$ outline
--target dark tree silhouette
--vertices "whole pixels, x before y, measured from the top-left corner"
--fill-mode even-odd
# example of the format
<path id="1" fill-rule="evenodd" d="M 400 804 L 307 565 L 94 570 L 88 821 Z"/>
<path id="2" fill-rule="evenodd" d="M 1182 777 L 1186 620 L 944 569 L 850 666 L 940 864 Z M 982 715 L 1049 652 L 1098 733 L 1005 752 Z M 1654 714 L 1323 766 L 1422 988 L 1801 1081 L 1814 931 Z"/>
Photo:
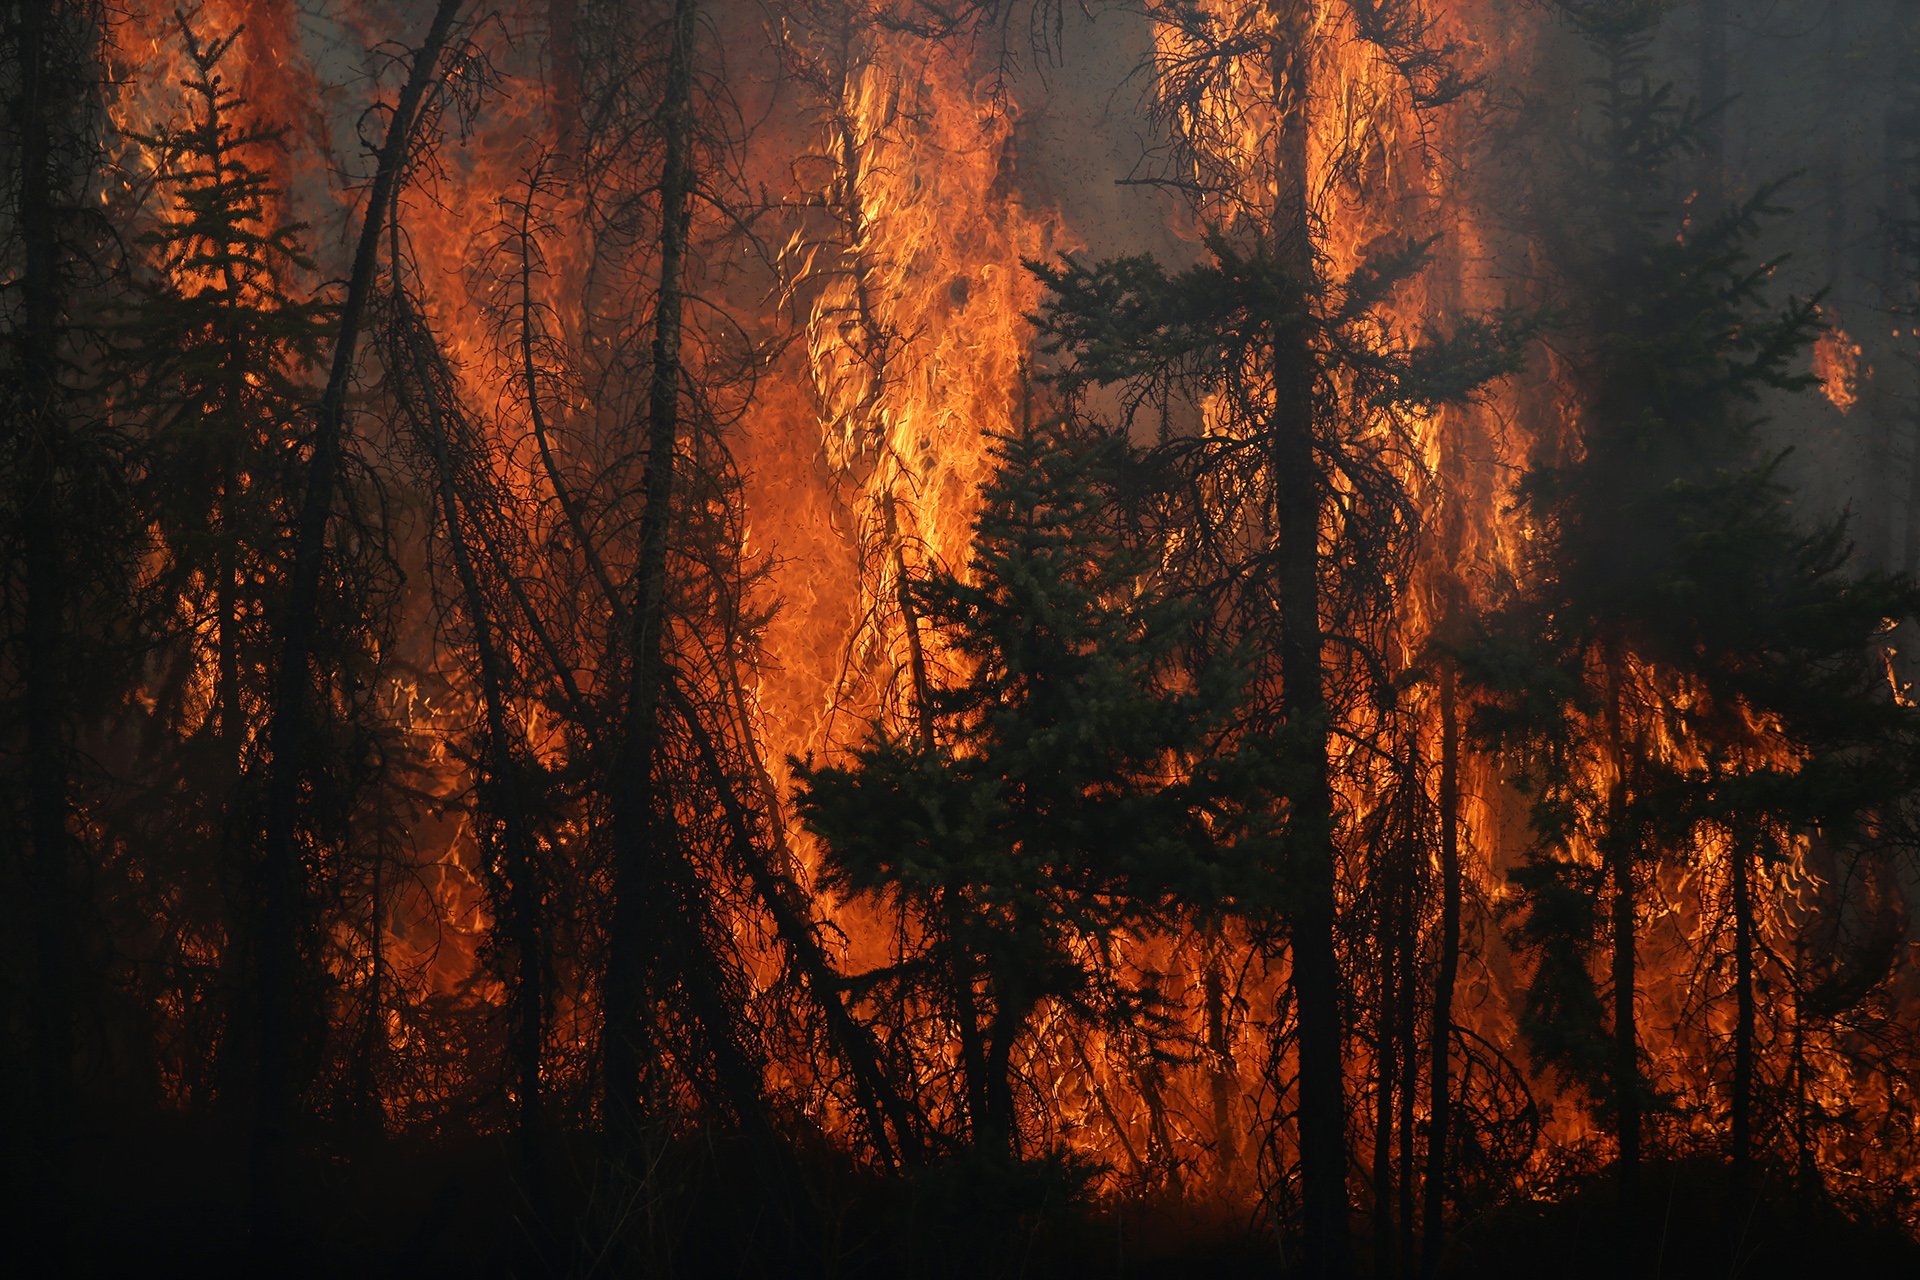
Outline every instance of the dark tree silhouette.
<path id="1" fill-rule="evenodd" d="M 1763 291 L 1774 264 L 1758 260 L 1751 245 L 1771 207 L 1769 190 L 1697 222 L 1673 196 L 1677 164 L 1698 139 L 1698 119 L 1648 69 L 1659 6 L 1621 3 L 1568 6 L 1601 67 L 1594 83 L 1599 121 L 1577 151 L 1590 194 L 1588 233 L 1564 258 L 1577 338 L 1578 434 L 1536 457 L 1522 485 L 1522 504 L 1537 533 L 1525 584 L 1488 620 L 1489 632 L 1472 661 L 1491 699 L 1478 716 L 1479 731 L 1506 752 L 1532 802 L 1536 844 L 1514 876 L 1526 906 L 1516 936 L 1534 961 L 1524 1024 L 1538 1056 L 1585 1084 L 1615 1131 L 1621 1205 L 1635 1205 L 1648 1108 L 1656 1102 L 1644 1068 L 1638 1013 L 1644 892 L 1661 860 L 1696 855 L 1705 824 L 1726 832 L 1734 935 L 1733 1152 L 1742 1177 L 1751 1156 L 1755 954 L 1754 858 L 1783 857 L 1795 826 L 1849 825 L 1894 803 L 1905 785 L 1899 765 L 1912 726 L 1887 689 L 1874 638 L 1913 609 L 1912 586 L 1896 579 L 1848 576 L 1843 527 L 1796 531 L 1774 460 L 1757 451 L 1762 394 L 1805 390 L 1812 380 L 1795 369 L 1817 328 L 1811 302 L 1770 307 Z M 1604 993 L 1591 972 L 1597 946 L 1609 981 Z M 1834 770 L 1851 760 L 1849 784 Z M 1840 722 L 1860 735 L 1834 737 Z"/>
<path id="2" fill-rule="evenodd" d="M 1027 1155 L 1017 1109 L 1014 1053 L 1038 1008 L 1051 1002 L 1120 1024 L 1152 1012 L 1153 992 L 1118 990 L 1099 967 L 1110 936 L 1217 904 L 1232 856 L 1205 827 L 1202 814 L 1222 809 L 1231 761 L 1217 758 L 1203 771 L 1190 763 L 1214 740 L 1231 711 L 1237 676 L 1223 663 L 1189 674 L 1179 661 L 1191 618 L 1185 606 L 1156 596 L 1150 549 L 1130 545 L 1108 498 L 1120 442 L 1070 440 L 1054 425 L 1000 442 L 1001 468 L 987 488 L 966 577 L 935 571 L 908 586 L 930 650 L 925 704 L 910 729 L 877 735 L 844 766 L 796 765 L 801 816 L 828 846 L 829 888 L 898 902 L 921 941 L 900 967 L 929 970 L 962 1049 L 968 1142 L 993 1159 Z"/>
<path id="3" fill-rule="evenodd" d="M 99 133 L 105 97 L 104 12 L 85 0 L 25 0 L 0 18 L 0 123 L 7 149 L 0 209 L 0 565 L 0 748 L 6 776 L 0 796 L 0 897 L 7 899 L 0 1011 L 8 1044 L 0 1056 L 5 1197 L 22 1230 L 67 1246 L 72 1128 L 81 1097 L 75 1079 L 86 1072 L 81 1031 L 98 994 L 86 845 L 75 834 L 81 731 L 110 704 L 115 674 L 125 675 L 111 643 L 119 614 L 101 602 L 116 600 L 132 575 L 132 541 L 124 499 L 124 441 L 104 411 L 89 357 L 99 341 L 101 293 L 119 271 L 109 229 L 96 213 L 106 162 Z"/>

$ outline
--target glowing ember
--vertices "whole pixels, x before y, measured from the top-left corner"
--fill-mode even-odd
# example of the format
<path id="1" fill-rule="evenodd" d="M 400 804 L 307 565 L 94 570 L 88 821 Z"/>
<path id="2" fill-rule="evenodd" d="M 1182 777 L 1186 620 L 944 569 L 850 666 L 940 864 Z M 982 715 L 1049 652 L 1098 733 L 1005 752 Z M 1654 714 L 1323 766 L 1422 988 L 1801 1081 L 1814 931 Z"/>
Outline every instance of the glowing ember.
<path id="1" fill-rule="evenodd" d="M 1832 323 L 1820 333 L 1814 345 L 1812 370 L 1826 399 L 1843 414 L 1850 413 L 1858 401 L 1863 380 L 1871 375 L 1871 369 L 1864 366 L 1862 345 L 1849 338 L 1845 330 Z"/>

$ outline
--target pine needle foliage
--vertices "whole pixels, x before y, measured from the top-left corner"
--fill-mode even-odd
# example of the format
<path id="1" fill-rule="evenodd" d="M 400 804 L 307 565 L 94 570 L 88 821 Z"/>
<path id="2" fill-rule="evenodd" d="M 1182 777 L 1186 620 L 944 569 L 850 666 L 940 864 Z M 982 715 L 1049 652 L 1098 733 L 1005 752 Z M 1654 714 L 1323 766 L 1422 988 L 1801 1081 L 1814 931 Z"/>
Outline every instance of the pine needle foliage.
<path id="1" fill-rule="evenodd" d="M 914 925 L 963 1040 L 976 1045 L 974 1142 L 992 1148 L 982 1129 L 1018 1145 L 1007 1061 L 1042 1003 L 1055 1000 L 1085 1016 L 1131 1018 L 1151 1010 L 1151 991 L 1117 992 L 1101 972 L 1109 939 L 1167 918 L 1184 904 L 1217 904 L 1228 887 L 1228 856 L 1205 817 L 1230 788 L 1228 765 L 1195 766 L 1232 712 L 1241 674 L 1231 662 L 1185 667 L 1192 611 L 1155 590 L 1153 550 L 1131 537 L 1108 495 L 1127 445 L 1114 437 L 1077 438 L 1056 425 L 998 441 L 1000 470 L 988 484 L 967 572 L 931 571 L 910 588 L 932 638 L 934 661 L 918 723 L 900 731 L 882 728 L 843 765 L 798 764 L 800 816 L 826 845 L 826 886 L 839 893 L 892 900 Z"/>

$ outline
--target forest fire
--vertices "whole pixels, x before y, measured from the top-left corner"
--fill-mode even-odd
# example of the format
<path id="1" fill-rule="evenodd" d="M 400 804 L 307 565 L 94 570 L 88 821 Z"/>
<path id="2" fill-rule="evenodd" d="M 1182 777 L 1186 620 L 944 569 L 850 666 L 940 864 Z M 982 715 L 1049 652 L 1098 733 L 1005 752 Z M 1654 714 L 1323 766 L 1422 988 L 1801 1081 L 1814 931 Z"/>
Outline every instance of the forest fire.
<path id="1" fill-rule="evenodd" d="M 7 1197 L 27 1246 L 59 1270 L 941 1275 L 1191 1269 L 1207 1259 L 1307 1276 L 1505 1274 L 1577 1245 L 1576 1274 L 1912 1266 L 1920 1256 L 1920 711 L 1911 700 L 1914 406 L 1901 339 L 1920 266 L 1920 131 L 1901 78 L 1920 31 L 1896 0 L 1789 0 L 1748 23 L 1719 0 L 1144 0 L 761 0 L 337 3 L 20 0 L 0 31 L 5 130 L 4 752 Z M 1790 76 L 1885 97 L 1885 137 L 1868 146 L 1766 87 Z M 1829 31 L 1827 61 L 1786 71 L 1789 33 Z"/>

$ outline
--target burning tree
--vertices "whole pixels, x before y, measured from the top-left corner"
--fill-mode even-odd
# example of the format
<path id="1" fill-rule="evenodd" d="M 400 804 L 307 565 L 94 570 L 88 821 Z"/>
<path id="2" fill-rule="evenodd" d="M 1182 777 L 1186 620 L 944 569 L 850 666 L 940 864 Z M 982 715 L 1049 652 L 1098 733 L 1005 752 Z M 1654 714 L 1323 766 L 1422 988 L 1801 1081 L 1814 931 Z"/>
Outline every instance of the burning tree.
<path id="1" fill-rule="evenodd" d="M 1514 876 L 1523 904 L 1515 935 L 1532 961 L 1524 1026 L 1537 1056 L 1583 1084 L 1614 1129 L 1622 1203 L 1636 1200 L 1647 1112 L 1664 1101 L 1644 1055 L 1642 942 L 1663 869 L 1694 860 L 1724 863 L 1734 1000 L 1730 1146 L 1741 1178 L 1752 1160 L 1757 958 L 1765 952 L 1757 867 L 1793 865 L 1815 827 L 1844 841 L 1846 830 L 1891 821 L 1906 790 L 1914 720 L 1888 689 L 1877 638 L 1916 606 L 1912 583 L 1874 575 L 1850 577 L 1843 525 L 1799 532 L 1774 459 L 1757 451 L 1763 394 L 1804 391 L 1813 380 L 1796 368 L 1817 328 L 1813 302 L 1770 308 L 1762 291 L 1774 267 L 1751 250 L 1772 190 L 1699 220 L 1673 203 L 1676 162 L 1698 137 L 1694 115 L 1647 67 L 1659 7 L 1626 3 L 1568 6 L 1598 59 L 1598 127 L 1580 141 L 1587 204 L 1579 242 L 1563 246 L 1572 295 L 1579 298 L 1574 380 L 1580 403 L 1565 438 L 1547 432 L 1519 492 L 1533 534 L 1521 586 L 1493 612 L 1472 665 L 1490 697 L 1477 719 L 1481 733 L 1506 754 L 1531 802 L 1536 843 Z"/>
<path id="2" fill-rule="evenodd" d="M 182 1000 L 226 1021 L 220 1044 L 222 1096 L 240 1096 L 259 1046 L 259 1009 L 225 1006 L 227 989 L 249 970 L 244 960 L 224 974 L 203 972 L 205 955 L 231 936 L 240 955 L 256 954 L 261 942 L 248 939 L 260 891 L 256 836 L 241 815 L 256 814 L 260 732 L 270 700 L 275 611 L 286 584 L 285 552 L 303 472 L 297 449 L 313 368 L 329 325 L 324 301 L 301 294 L 314 269 L 299 226 L 281 219 L 285 196 L 262 165 L 284 141 L 283 131 L 256 122 L 252 109 L 223 81 L 222 64 L 240 33 L 206 38 L 183 16 L 176 32 L 192 67 L 187 118 L 157 134 L 134 139 L 154 158 L 163 203 L 141 243 L 146 261 L 145 288 L 123 322 L 121 362 L 127 384 L 126 407 L 142 425 L 141 478 L 156 544 L 149 579 L 154 674 L 147 687 L 158 729 L 178 739 L 150 789 L 178 807 L 168 826 L 182 842 L 169 911 L 175 923 Z M 181 1086 L 198 1099 L 210 1095 L 213 1082 L 183 1053 Z M 308 1032 L 324 1020 L 318 1009 L 308 1007 Z M 220 850 L 208 864 L 198 860 L 204 846 Z"/>
<path id="3" fill-rule="evenodd" d="M 1818 19 L 1828 56 L 1794 59 L 1794 82 L 1864 94 L 1912 42 L 1901 0 L 1779 0 L 1762 15 L 1655 0 L 1158 0 L 1136 7 L 994 0 L 409 0 L 408 5 L 20 1 L 0 17 L 0 911 L 0 1061 L 10 1198 L 33 1218 L 67 1204 L 91 1228 L 58 1242 L 104 1271 L 231 1201 L 214 1247 L 270 1270 L 306 1244 L 363 1254 L 353 1223 L 391 1225 L 447 1269 L 614 1270 L 932 1270 L 1098 1268 L 1145 1269 L 1143 1214 L 1246 1257 L 1321 1274 L 1470 1271 L 1607 1183 L 1674 1179 L 1672 1231 L 1784 1233 L 1779 1185 L 1912 1224 L 1920 1118 L 1910 866 L 1916 725 L 1888 626 L 1916 608 L 1913 584 L 1854 570 L 1845 526 L 1805 516 L 1869 455 L 1895 557 L 1908 531 L 1911 409 L 1858 299 L 1861 180 L 1905 183 L 1912 94 L 1890 89 L 1883 156 L 1849 111 L 1807 112 L 1825 226 L 1742 196 L 1747 158 L 1782 134 L 1769 24 Z M 1771 246 L 1820 238 L 1853 334 L 1821 343 L 1830 411 L 1800 391 L 1814 311 L 1767 296 L 1821 285 Z M 1767 417 L 1820 445 L 1814 467 L 1769 451 Z M 1555 317 L 1520 370 L 1513 306 Z M 69 1193 L 68 1142 L 104 1172 L 92 1198 Z M 1697 68 L 1704 114 L 1661 85 L 1668 67 Z M 398 1222 L 401 1180 L 448 1208 Z M 1056 422 L 1026 425 L 1034 363 Z M 1880 296 L 1906 298 L 1912 259 L 1895 255 Z M 1572 165 L 1535 163 L 1576 120 Z"/>
<path id="4" fill-rule="evenodd" d="M 1310 1270 L 1331 1275 L 1347 1269 L 1346 1029 L 1341 1008 L 1339 869 L 1358 829 L 1335 792 L 1360 778 L 1335 779 L 1336 735 L 1371 739 L 1391 730 L 1371 709 L 1391 706 L 1389 673 L 1390 616 L 1414 555 L 1423 474 L 1417 435 L 1439 406 L 1464 404 L 1480 386 L 1511 367 L 1514 343 L 1506 320 L 1468 320 L 1452 332 L 1400 323 L 1394 301 L 1423 270 L 1433 242 L 1409 238 L 1373 245 L 1336 271 L 1323 233 L 1321 193 L 1363 180 L 1316 146 L 1309 87 L 1334 54 L 1311 6 L 1167 9 L 1155 68 L 1183 170 L 1161 180 L 1190 189 L 1207 231 L 1205 260 L 1179 273 L 1144 258 L 1042 268 L 1053 293 L 1038 321 L 1049 348 L 1066 357 L 1059 381 L 1071 398 L 1096 385 L 1127 384 L 1127 405 L 1166 407 L 1176 395 L 1203 407 L 1204 428 L 1163 445 L 1186 475 L 1185 589 L 1197 593 L 1231 633 L 1261 652 L 1254 702 L 1285 731 L 1286 835 L 1281 894 L 1265 919 L 1285 934 L 1298 1026 L 1300 1156 Z M 1401 77 L 1425 27 L 1377 23 L 1389 11 L 1361 5 L 1348 39 Z M 1364 113 L 1345 122 L 1349 158 L 1371 125 Z M 1404 90 L 1430 101 L 1415 79 Z M 1429 71 L 1445 61 L 1429 47 Z"/>
<path id="5" fill-rule="evenodd" d="M 1076 439 L 1056 424 L 999 442 L 1000 466 L 987 486 L 966 576 L 932 569 L 906 587 L 927 633 L 928 656 L 911 728 L 890 732 L 883 723 L 846 766 L 797 765 L 800 814 L 826 845 L 826 889 L 897 902 L 916 938 L 914 950 L 885 971 L 859 975 L 864 985 L 928 986 L 959 1044 L 965 1129 L 972 1147 L 1002 1161 L 1029 1153 L 1020 1122 L 1014 1052 L 1043 1006 L 1056 1003 L 1077 1017 L 1124 1025 L 1156 1015 L 1158 993 L 1116 982 L 1113 951 L 1120 938 L 1223 903 L 1247 854 L 1228 831 L 1235 758 L 1214 754 L 1236 704 L 1238 672 L 1218 660 L 1191 671 L 1182 660 L 1192 623 L 1191 609 L 1161 593 L 1155 575 L 1156 549 L 1128 533 L 1112 496 L 1127 450 L 1118 438 Z"/>

